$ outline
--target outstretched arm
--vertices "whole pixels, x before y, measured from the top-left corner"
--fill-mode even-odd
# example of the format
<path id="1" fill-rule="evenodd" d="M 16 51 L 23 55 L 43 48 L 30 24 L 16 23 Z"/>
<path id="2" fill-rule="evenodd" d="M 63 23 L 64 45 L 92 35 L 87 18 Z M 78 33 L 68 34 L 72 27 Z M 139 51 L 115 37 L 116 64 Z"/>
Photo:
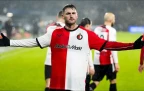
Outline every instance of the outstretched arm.
<path id="1" fill-rule="evenodd" d="M 41 48 L 49 46 L 50 41 L 49 38 L 50 40 L 48 33 L 46 33 L 46 34 L 35 39 L 29 39 L 15 40 L 10 40 L 5 36 L 1 33 L 0 44 L 0 46 L 5 46 L 20 47 L 35 47 L 39 46 Z"/>
<path id="2" fill-rule="evenodd" d="M 24 39 L 22 40 L 10 40 L 10 46 L 15 47 L 37 47 L 38 45 L 37 41 L 35 40 L 37 39 Z"/>
<path id="3" fill-rule="evenodd" d="M 117 51 L 124 50 L 129 50 L 136 49 L 134 47 L 134 43 L 128 43 L 116 42 L 110 41 L 106 41 L 101 48 L 100 51 L 104 49 L 109 50 L 113 50 Z"/>
<path id="4" fill-rule="evenodd" d="M 143 47 L 144 45 L 144 41 L 140 39 L 142 39 L 142 36 L 141 36 L 133 43 L 124 43 L 120 42 L 108 41 L 105 40 L 100 38 L 94 33 L 90 31 L 89 32 L 89 45 L 91 49 L 95 49 L 101 51 L 104 49 L 109 50 L 119 51 L 124 50 L 128 50 L 139 49 Z"/>
<path id="5" fill-rule="evenodd" d="M 114 50 L 120 51 L 121 50 L 128 50 L 137 49 L 141 49 L 144 45 L 144 41 L 142 40 L 142 36 L 141 36 L 133 43 L 127 43 L 117 42 L 113 42 L 107 41 L 103 44 L 103 48 L 100 49 Z"/>

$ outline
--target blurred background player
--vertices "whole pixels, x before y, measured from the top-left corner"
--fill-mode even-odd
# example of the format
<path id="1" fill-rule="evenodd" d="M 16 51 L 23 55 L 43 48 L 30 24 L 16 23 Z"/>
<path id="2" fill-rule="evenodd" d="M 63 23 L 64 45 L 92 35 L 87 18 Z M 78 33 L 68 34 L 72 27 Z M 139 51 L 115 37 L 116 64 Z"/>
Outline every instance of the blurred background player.
<path id="1" fill-rule="evenodd" d="M 5 28 L 8 39 L 9 38 L 13 37 L 12 36 L 12 30 L 13 26 L 12 23 L 12 19 L 8 19 L 5 23 Z"/>
<path id="2" fill-rule="evenodd" d="M 45 74 L 46 86 L 45 91 L 49 91 L 50 80 L 51 72 L 51 50 L 49 46 L 48 48 L 45 62 Z M 57 15 L 56 20 L 57 21 L 51 24 L 47 27 L 47 31 L 56 29 L 57 28 L 64 27 L 65 23 L 64 25 L 64 19 L 62 17 L 62 11 L 60 11 Z"/>
<path id="3" fill-rule="evenodd" d="M 109 91 L 117 91 L 116 84 L 116 74 L 119 70 L 119 66 L 118 61 L 117 52 L 115 51 L 103 50 L 100 52 L 95 50 L 94 53 L 94 67 L 96 72 L 95 73 L 92 78 L 93 82 L 94 81 L 91 85 L 90 83 L 91 90 L 92 88 L 93 90 L 97 87 L 100 82 L 104 77 L 105 75 L 108 77 L 106 78 L 110 80 L 110 86 Z M 104 25 L 100 26 L 97 27 L 94 31 L 98 36 L 106 40 L 111 41 L 116 41 L 116 30 L 113 26 L 115 22 L 115 15 L 113 13 L 107 12 L 109 13 L 105 13 L 104 18 Z"/>
<path id="4" fill-rule="evenodd" d="M 39 32 L 40 26 L 39 28 L 38 21 L 40 20 L 36 19 L 34 20 L 33 21 L 33 26 L 32 30 L 33 38 L 35 38 L 39 36 Z"/>
<path id="5" fill-rule="evenodd" d="M 88 54 L 88 70 L 86 78 L 86 83 L 85 90 L 88 91 L 89 89 L 89 84 L 91 79 L 91 75 L 94 75 L 95 72 L 92 58 L 92 53 L 91 50 Z M 80 23 L 79 25 L 84 27 L 85 28 L 89 30 L 91 30 L 92 25 L 92 21 L 88 18 L 83 18 Z"/>

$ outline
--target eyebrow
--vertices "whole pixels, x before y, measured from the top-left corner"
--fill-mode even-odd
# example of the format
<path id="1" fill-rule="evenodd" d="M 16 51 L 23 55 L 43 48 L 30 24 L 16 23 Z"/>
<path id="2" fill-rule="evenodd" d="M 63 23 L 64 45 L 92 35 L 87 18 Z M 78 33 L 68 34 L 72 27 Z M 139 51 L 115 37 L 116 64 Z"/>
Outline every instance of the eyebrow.
<path id="1" fill-rule="evenodd" d="M 66 12 L 66 14 L 75 14 L 77 12 L 73 11 L 75 12 Z"/>

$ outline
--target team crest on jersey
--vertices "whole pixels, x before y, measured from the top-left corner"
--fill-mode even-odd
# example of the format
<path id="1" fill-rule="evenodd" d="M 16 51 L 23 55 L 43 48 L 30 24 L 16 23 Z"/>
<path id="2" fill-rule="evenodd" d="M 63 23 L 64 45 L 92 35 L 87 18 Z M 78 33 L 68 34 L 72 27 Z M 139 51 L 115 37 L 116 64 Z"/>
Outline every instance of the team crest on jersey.
<path id="1" fill-rule="evenodd" d="M 80 40 L 84 37 L 82 36 L 80 32 L 77 36 L 77 39 Z"/>

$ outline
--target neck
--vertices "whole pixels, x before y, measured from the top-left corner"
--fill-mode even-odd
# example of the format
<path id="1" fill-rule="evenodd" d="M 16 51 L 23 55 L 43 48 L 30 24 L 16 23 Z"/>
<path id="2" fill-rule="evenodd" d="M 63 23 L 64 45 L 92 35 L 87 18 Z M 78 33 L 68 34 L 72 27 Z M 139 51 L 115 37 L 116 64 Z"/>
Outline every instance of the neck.
<path id="1" fill-rule="evenodd" d="M 65 28 L 69 30 L 73 30 L 77 28 L 78 26 L 75 22 L 75 24 L 70 25 L 72 24 L 67 24 L 66 23 Z"/>
<path id="2" fill-rule="evenodd" d="M 109 26 L 113 25 L 109 22 L 104 22 L 104 25 Z"/>

